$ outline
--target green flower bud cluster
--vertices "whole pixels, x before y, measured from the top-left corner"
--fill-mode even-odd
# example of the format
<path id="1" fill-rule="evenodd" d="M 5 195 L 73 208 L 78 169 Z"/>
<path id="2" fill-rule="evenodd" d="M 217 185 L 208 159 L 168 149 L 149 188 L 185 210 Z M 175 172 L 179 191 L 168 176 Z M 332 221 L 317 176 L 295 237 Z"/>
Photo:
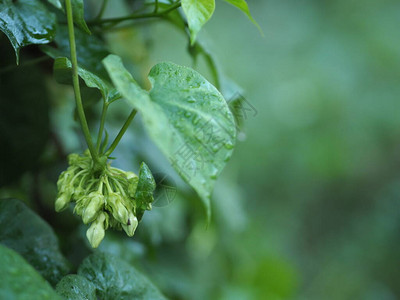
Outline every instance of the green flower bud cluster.
<path id="1" fill-rule="evenodd" d="M 71 202 L 75 202 L 74 213 L 82 217 L 84 224 L 91 224 L 86 234 L 89 241 L 93 248 L 98 247 L 105 235 L 105 230 L 112 228 L 119 230 L 124 230 L 128 236 L 133 236 L 137 226 L 143 212 L 140 201 L 137 201 L 135 197 L 139 179 L 137 175 L 132 172 L 126 172 L 120 169 L 112 167 L 110 164 L 106 164 L 104 170 L 100 172 L 93 172 L 93 162 L 89 152 L 87 150 L 84 155 L 72 154 L 68 156 L 69 166 L 59 177 L 57 184 L 59 193 L 55 203 L 55 208 L 57 212 L 65 210 Z M 151 204 L 146 205 L 147 210 L 151 210 Z"/>

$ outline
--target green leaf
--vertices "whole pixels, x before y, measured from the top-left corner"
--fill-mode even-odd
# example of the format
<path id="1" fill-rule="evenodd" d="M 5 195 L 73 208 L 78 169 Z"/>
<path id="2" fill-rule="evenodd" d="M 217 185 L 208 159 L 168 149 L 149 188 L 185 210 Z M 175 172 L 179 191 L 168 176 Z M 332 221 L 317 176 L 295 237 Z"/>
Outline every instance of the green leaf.
<path id="1" fill-rule="evenodd" d="M 51 283 L 55 285 L 69 270 L 66 259 L 62 255 L 59 249 L 57 238 L 50 226 L 25 205 L 24 203 L 16 199 L 5 199 L 0 201 L 0 243 L 14 250 L 20 254 L 46 279 Z"/>
<path id="2" fill-rule="evenodd" d="M 261 34 L 263 34 L 262 31 L 261 27 L 259 25 L 252 16 L 248 7 L 248 5 L 246 1 L 244 0 L 223 0 L 225 1 L 236 7 L 242 11 L 252 22 L 258 29 L 259 30 Z"/>
<path id="3" fill-rule="evenodd" d="M 121 97 L 119 92 L 114 88 L 109 83 L 93 73 L 83 68 L 78 67 L 78 74 L 84 81 L 87 86 L 93 88 L 97 88 L 100 92 L 104 100 L 104 101 L 111 102 Z M 57 57 L 54 62 L 53 69 L 55 78 L 59 83 L 63 83 L 72 84 L 72 74 L 71 76 L 72 65 L 69 59 L 65 57 Z"/>
<path id="4" fill-rule="evenodd" d="M 80 266 L 78 270 L 78 274 L 84 277 L 94 284 L 97 291 L 97 296 L 101 299 L 139 299 L 148 300 L 166 299 L 152 283 L 147 278 L 126 262 L 117 258 L 112 255 L 99 252 L 96 252 L 85 259 Z"/>
<path id="5" fill-rule="evenodd" d="M 182 8 L 187 18 L 188 24 L 190 30 L 191 38 L 191 44 L 193 45 L 195 41 L 197 35 L 200 30 L 204 25 L 211 17 L 215 9 L 215 0 L 181 0 Z"/>
<path id="6" fill-rule="evenodd" d="M 84 31 L 88 34 L 92 34 L 91 33 L 85 21 L 84 16 L 84 4 L 83 0 L 72 0 L 71 2 L 72 6 L 72 10 L 74 22 L 76 24 Z"/>
<path id="7" fill-rule="evenodd" d="M 202 199 L 206 207 L 208 218 L 210 214 L 210 197 L 216 179 L 231 156 L 235 142 L 236 134 L 234 119 L 223 96 L 202 76 L 194 70 L 171 63 L 159 63 L 150 70 L 149 78 L 154 88 L 149 92 L 141 89 L 123 65 L 119 57 L 110 54 L 103 62 L 114 84 L 131 105 L 141 112 L 145 126 L 150 136 L 170 161 L 181 177 L 195 189 Z"/>
<path id="8" fill-rule="evenodd" d="M 72 300 L 83 300 L 81 299 L 90 300 L 97 300 L 96 293 L 96 289 L 94 285 L 84 277 L 79 275 L 71 274 L 62 278 L 62 280 L 57 284 L 56 288 L 56 292 L 65 299 Z"/>
<path id="9" fill-rule="evenodd" d="M 15 51 L 17 63 L 19 62 L 19 52 L 22 47 L 32 44 L 45 44 L 52 41 L 56 32 L 56 19 L 54 14 L 48 11 L 45 5 L 39 0 L 21 0 L 17 1 L 7 0 L 2 0 L 0 3 L 0 30 L 6 34 L 12 45 Z"/>
<path id="10" fill-rule="evenodd" d="M 139 179 L 137 187 L 135 194 L 135 198 L 138 204 L 137 207 L 136 215 L 139 221 L 140 221 L 142 217 L 145 210 L 151 209 L 151 204 L 154 200 L 153 195 L 156 185 L 155 181 L 151 172 L 147 165 L 142 161 L 139 172 Z"/>
<path id="11" fill-rule="evenodd" d="M 0 299 L 12 299 L 16 300 L 35 299 L 43 299 L 56 300 L 61 299 L 46 281 L 19 255 L 14 251 L 4 246 L 0 245 L 0 255 L 1 259 L 0 270 Z"/>

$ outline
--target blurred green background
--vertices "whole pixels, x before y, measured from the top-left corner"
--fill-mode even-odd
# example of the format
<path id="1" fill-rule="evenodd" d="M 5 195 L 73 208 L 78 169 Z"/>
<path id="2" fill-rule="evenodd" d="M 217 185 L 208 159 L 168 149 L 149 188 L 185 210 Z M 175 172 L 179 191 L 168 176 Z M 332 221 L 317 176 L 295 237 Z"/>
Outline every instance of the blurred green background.
<path id="1" fill-rule="evenodd" d="M 199 35 L 199 40 L 215 59 L 224 75 L 221 87 L 228 100 L 237 91 L 244 97 L 243 128 L 233 157 L 219 179 L 212 198 L 213 222 L 206 228 L 203 208 L 194 192 L 182 182 L 153 143 L 148 140 L 138 116 L 131 131 L 124 137 L 118 150 L 115 165 L 125 169 L 137 170 L 140 162 L 144 159 L 159 178 L 168 175 L 167 185 L 174 187 L 173 202 L 156 204 L 153 211 L 146 213 L 135 237 L 130 239 L 109 231 L 99 250 L 117 254 L 137 266 L 171 299 L 348 299 L 387 300 L 400 298 L 400 70 L 400 41 L 399 36 L 400 2 L 389 0 L 348 1 L 344 0 L 276 0 L 256 1 L 248 1 L 251 12 L 264 32 L 263 38 L 256 27 L 238 10 L 223 1 L 217 1 L 215 14 Z M 109 48 L 123 57 L 139 82 L 146 85 L 146 75 L 154 63 L 166 60 L 196 68 L 212 82 L 212 77 L 203 59 L 194 65 L 187 51 L 188 38 L 167 22 L 137 22 L 133 28 L 109 32 L 106 37 Z M 50 213 L 54 201 L 56 178 L 65 166 L 65 162 L 48 168 L 39 178 L 26 176 L 19 185 L 0 192 L 2 196 L 24 197 L 23 187 L 36 178 L 42 183 L 45 216 L 59 234 L 64 252 L 70 260 L 77 264 L 90 252 L 84 245 L 85 226 L 69 211 L 56 216 Z M 57 133 L 66 153 L 83 149 L 72 118 L 73 110 L 72 90 L 49 79 L 47 85 L 52 94 L 50 116 L 52 131 Z M 107 130 L 112 135 L 117 132 L 126 113 L 126 106 L 122 102 L 112 109 Z M 106 13 L 109 17 L 125 11 L 123 1 L 113 1 Z M 98 119 L 99 105 L 91 108 L 92 122 Z M 98 3 L 88 0 L 88 11 L 96 11 Z"/>
<path id="2" fill-rule="evenodd" d="M 196 257 L 197 267 L 193 267 L 193 280 L 199 289 L 189 298 L 242 299 L 398 299 L 400 295 L 400 200 L 399 152 L 400 120 L 400 46 L 398 21 L 400 17 L 400 3 L 396 1 L 276 1 L 248 1 L 251 12 L 262 28 L 265 37 L 238 11 L 222 1 L 217 2 L 216 13 L 199 37 L 215 55 L 226 76 L 242 86 L 244 98 L 258 110 L 256 117 L 250 110 L 244 122 L 245 139 L 238 142 L 235 154 L 218 183 L 214 199 L 214 227 L 205 232 L 193 231 L 186 244 Z M 167 60 L 186 64 L 191 63 L 183 51 L 177 51 L 176 46 L 185 40 L 168 26 L 160 24 L 153 28 L 156 35 L 152 61 Z M 195 238 L 198 245 L 192 245 Z M 208 252 L 200 253 L 207 247 Z"/>

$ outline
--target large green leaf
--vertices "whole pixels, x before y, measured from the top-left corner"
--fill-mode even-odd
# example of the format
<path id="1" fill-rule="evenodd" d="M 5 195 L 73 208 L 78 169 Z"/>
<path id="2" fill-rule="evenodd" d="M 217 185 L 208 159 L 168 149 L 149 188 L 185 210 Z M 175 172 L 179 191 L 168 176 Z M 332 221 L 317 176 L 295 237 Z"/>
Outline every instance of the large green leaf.
<path id="1" fill-rule="evenodd" d="M 259 30 L 262 34 L 262 31 L 259 25 L 252 16 L 248 7 L 248 5 L 246 1 L 244 0 L 224 0 L 227 2 L 241 10 L 253 23 Z"/>
<path id="2" fill-rule="evenodd" d="M 51 42 L 55 36 L 56 26 L 56 19 L 54 14 L 50 12 L 40 0 L 21 0 L 17 1 L 7 0 L 0 0 L 0 30 L 6 34 L 10 41 L 16 53 L 17 63 L 19 62 L 19 52 L 22 47 L 32 44 L 43 44 Z"/>
<path id="3" fill-rule="evenodd" d="M 16 300 L 37 299 L 43 299 L 56 300 L 61 299 L 46 281 L 19 255 L 14 251 L 4 246 L 0 245 L 0 255 L 1 259 L 0 270 L 0 299 L 12 299 Z"/>
<path id="4" fill-rule="evenodd" d="M 14 250 L 23 256 L 41 275 L 54 285 L 67 273 L 69 268 L 66 260 L 62 255 L 59 249 L 57 239 L 51 227 L 31 210 L 22 202 L 16 199 L 5 199 L 0 201 L 0 243 L 1 243 Z"/>
<path id="5" fill-rule="evenodd" d="M 202 76 L 194 70 L 171 63 L 159 63 L 150 70 L 149 78 L 154 88 L 149 92 L 141 89 L 123 65 L 119 57 L 110 54 L 103 62 L 114 84 L 131 105 L 141 112 L 145 126 L 150 136 L 170 161 L 179 174 L 195 189 L 202 199 L 206 207 L 208 216 L 210 216 L 210 197 L 215 181 L 232 154 L 236 136 L 234 120 L 226 102 L 220 93 Z"/>
<path id="6" fill-rule="evenodd" d="M 165 298 L 159 291 L 147 278 L 126 262 L 117 258 L 112 255 L 99 252 L 96 252 L 85 259 L 78 269 L 78 274 L 86 278 L 96 287 L 97 295 L 100 299 L 107 300 L 131 299 L 156 300 Z"/>
<path id="7" fill-rule="evenodd" d="M 56 288 L 56 292 L 60 295 L 65 299 L 72 300 L 97 300 L 96 293 L 96 289 L 94 285 L 84 277 L 79 275 L 71 274 L 62 278 L 62 280 L 57 284 Z"/>
<path id="8" fill-rule="evenodd" d="M 200 30 L 204 25 L 211 17 L 215 9 L 215 0 L 181 0 L 182 8 L 186 16 L 191 36 L 191 43 L 194 43 L 197 35 Z"/>
<path id="9" fill-rule="evenodd" d="M 100 92 L 104 101 L 111 102 L 121 97 L 116 89 L 112 87 L 110 83 L 91 72 L 83 68 L 78 67 L 78 74 L 84 81 L 87 86 L 93 88 L 97 88 Z M 53 69 L 56 80 L 60 83 L 65 83 L 72 84 L 72 75 L 71 71 L 72 69 L 72 65 L 69 59 L 65 57 L 57 57 L 55 59 Z"/>

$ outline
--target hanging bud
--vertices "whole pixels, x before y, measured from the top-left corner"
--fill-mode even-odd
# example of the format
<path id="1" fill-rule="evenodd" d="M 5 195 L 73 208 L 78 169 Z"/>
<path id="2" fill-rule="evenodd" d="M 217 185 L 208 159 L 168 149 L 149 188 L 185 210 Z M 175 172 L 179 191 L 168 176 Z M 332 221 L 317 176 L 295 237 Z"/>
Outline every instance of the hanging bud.
<path id="1" fill-rule="evenodd" d="M 74 213 L 75 213 L 80 216 L 82 216 L 83 213 L 89 202 L 89 197 L 87 196 L 83 196 L 83 197 L 76 199 L 76 204 L 74 209 Z"/>
<path id="2" fill-rule="evenodd" d="M 90 243 L 93 248 L 97 248 L 101 242 L 104 238 L 105 234 L 105 231 L 104 224 L 106 220 L 106 214 L 104 213 L 100 213 L 97 218 L 91 225 L 89 229 L 87 230 L 86 235 Z"/>
<path id="3" fill-rule="evenodd" d="M 71 197 L 67 195 L 69 194 L 63 193 L 62 192 L 56 200 L 55 203 L 55 208 L 56 212 L 59 212 L 65 210 L 68 206 L 71 200 Z"/>
<path id="4" fill-rule="evenodd" d="M 85 191 L 81 186 L 77 186 L 79 187 L 75 188 L 74 192 L 74 196 L 75 200 L 77 200 L 83 197 L 84 195 L 85 197 Z"/>
<path id="5" fill-rule="evenodd" d="M 108 196 L 107 201 L 108 205 L 111 207 L 111 211 L 113 216 L 116 220 L 122 224 L 127 224 L 128 220 L 128 212 L 125 206 L 123 205 L 121 195 L 117 193 L 113 193 Z"/>
<path id="6" fill-rule="evenodd" d="M 122 224 L 122 227 L 128 236 L 131 237 L 133 236 L 138 225 L 138 221 L 135 215 L 131 212 L 129 212 L 129 215 L 127 224 Z"/>
<path id="7" fill-rule="evenodd" d="M 88 195 L 89 202 L 84 211 L 82 217 L 84 224 L 91 222 L 95 219 L 96 215 L 100 210 L 102 207 L 104 203 L 104 197 L 101 193 L 97 192 L 93 192 Z"/>

